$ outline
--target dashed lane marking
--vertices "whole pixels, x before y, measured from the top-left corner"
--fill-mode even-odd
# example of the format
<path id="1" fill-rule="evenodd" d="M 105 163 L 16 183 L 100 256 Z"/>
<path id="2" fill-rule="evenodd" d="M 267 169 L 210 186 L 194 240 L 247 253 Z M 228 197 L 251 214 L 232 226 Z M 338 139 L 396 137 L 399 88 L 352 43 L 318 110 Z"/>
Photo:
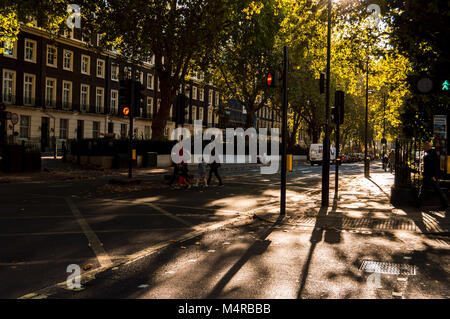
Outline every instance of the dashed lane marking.
<path id="1" fill-rule="evenodd" d="M 102 244 L 97 236 L 90 227 L 70 197 L 66 197 L 66 201 L 69 207 L 76 219 L 88 240 L 91 248 L 94 252 L 96 256 L 98 261 L 102 267 L 107 267 L 111 265 L 111 260 L 108 255 L 104 249 Z"/>

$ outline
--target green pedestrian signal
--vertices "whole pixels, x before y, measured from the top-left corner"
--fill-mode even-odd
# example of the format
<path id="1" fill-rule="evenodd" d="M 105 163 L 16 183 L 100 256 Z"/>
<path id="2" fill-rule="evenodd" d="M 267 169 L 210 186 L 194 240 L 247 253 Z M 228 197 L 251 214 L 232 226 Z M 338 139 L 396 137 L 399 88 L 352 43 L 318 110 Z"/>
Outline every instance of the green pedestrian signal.
<path id="1" fill-rule="evenodd" d="M 450 88 L 450 82 L 447 80 L 445 80 L 442 84 L 442 91 L 448 91 L 450 90 L 449 86 Z"/>

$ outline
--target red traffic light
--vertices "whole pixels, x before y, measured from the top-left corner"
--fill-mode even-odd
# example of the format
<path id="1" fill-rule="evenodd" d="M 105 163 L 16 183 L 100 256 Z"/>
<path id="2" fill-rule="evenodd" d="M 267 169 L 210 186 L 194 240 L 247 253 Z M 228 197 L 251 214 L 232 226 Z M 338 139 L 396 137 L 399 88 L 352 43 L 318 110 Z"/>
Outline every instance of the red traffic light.
<path id="1" fill-rule="evenodd" d="M 129 107 L 124 107 L 123 109 L 123 113 L 125 116 L 129 115 L 130 111 Z"/>
<path id="2" fill-rule="evenodd" d="M 267 84 L 268 86 L 272 86 L 273 80 L 273 76 L 270 72 L 267 77 Z"/>
<path id="3" fill-rule="evenodd" d="M 6 109 L 6 105 L 4 103 L 0 103 L 0 111 L 5 111 Z"/>

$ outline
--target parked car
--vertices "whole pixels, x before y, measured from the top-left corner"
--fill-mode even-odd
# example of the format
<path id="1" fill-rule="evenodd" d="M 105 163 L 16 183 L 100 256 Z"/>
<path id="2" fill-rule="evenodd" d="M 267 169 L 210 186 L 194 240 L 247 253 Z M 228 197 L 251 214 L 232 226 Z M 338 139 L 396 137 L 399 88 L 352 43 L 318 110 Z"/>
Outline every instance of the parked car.
<path id="1" fill-rule="evenodd" d="M 321 165 L 323 161 L 323 144 L 310 144 L 309 159 L 312 167 L 315 164 Z M 334 164 L 336 157 L 336 151 L 335 147 L 330 147 L 330 162 Z"/>

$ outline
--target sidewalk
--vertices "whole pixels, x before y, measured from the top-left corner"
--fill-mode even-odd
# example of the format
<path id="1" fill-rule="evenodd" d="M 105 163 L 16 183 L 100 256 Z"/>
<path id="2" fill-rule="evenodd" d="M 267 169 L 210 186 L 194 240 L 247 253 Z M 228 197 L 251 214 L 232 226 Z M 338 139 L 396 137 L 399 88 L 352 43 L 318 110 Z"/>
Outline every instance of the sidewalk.
<path id="1" fill-rule="evenodd" d="M 366 179 L 363 175 L 351 176 L 341 176 L 339 182 L 339 199 L 334 201 L 334 181 L 330 181 L 330 206 L 327 210 L 321 209 L 321 190 L 305 192 L 300 195 L 287 191 L 286 216 L 281 224 L 339 230 L 372 231 L 391 231 L 400 230 L 411 231 L 426 234 L 433 234 L 448 235 L 450 228 L 450 215 L 431 206 L 419 209 L 414 207 L 394 207 L 390 202 L 391 188 L 394 182 L 394 175 L 378 169 L 371 172 L 371 179 Z M 255 212 L 255 218 L 274 223 L 279 216 L 279 203 Z"/>

